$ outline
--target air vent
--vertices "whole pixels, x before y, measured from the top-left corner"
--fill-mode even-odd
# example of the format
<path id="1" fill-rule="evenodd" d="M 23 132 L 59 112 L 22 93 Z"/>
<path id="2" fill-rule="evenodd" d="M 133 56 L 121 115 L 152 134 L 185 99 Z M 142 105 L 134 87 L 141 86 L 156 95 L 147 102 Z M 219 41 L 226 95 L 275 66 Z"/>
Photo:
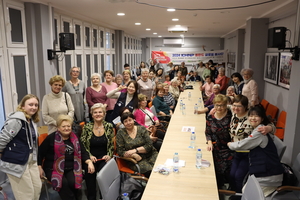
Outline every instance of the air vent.
<path id="1" fill-rule="evenodd" d="M 177 26 L 169 27 L 168 30 L 170 33 L 185 33 L 189 30 L 188 29 L 186 26 L 176 25 Z"/>

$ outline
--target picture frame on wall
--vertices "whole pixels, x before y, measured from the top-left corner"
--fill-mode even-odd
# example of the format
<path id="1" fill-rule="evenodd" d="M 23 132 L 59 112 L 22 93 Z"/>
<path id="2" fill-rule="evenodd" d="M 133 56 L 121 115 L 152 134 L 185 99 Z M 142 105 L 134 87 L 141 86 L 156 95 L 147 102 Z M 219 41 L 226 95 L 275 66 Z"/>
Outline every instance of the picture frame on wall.
<path id="1" fill-rule="evenodd" d="M 271 83 L 276 84 L 277 84 L 278 80 L 278 73 L 279 53 L 266 53 L 265 56 L 264 74 L 264 80 Z"/>
<path id="2" fill-rule="evenodd" d="M 287 89 L 291 88 L 290 87 L 290 81 L 292 66 L 292 53 L 286 52 L 282 52 L 284 53 L 280 53 L 279 68 L 279 76 L 278 85 L 283 87 Z"/>

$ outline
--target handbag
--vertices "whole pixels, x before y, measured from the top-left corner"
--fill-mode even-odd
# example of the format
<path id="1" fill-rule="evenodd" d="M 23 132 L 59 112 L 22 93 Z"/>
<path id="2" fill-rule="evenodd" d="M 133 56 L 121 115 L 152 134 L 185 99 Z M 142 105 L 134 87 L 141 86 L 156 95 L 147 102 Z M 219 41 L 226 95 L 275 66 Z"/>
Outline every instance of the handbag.
<path id="1" fill-rule="evenodd" d="M 118 200 L 122 200 L 122 194 L 124 193 L 128 193 L 130 200 L 140 200 L 142 197 L 144 190 L 144 186 L 139 182 L 130 176 L 130 174 L 124 172 L 120 172 L 121 183 L 120 190 L 120 195 L 118 198 Z"/>
<path id="2" fill-rule="evenodd" d="M 74 118 L 72 126 L 72 131 L 78 136 L 76 137 L 80 137 L 82 132 L 82 128 L 79 121 L 77 121 L 76 115 L 74 112 Z M 66 92 L 64 94 L 66 103 L 68 110 L 69 113 L 69 109 L 67 100 L 66 96 Z"/>

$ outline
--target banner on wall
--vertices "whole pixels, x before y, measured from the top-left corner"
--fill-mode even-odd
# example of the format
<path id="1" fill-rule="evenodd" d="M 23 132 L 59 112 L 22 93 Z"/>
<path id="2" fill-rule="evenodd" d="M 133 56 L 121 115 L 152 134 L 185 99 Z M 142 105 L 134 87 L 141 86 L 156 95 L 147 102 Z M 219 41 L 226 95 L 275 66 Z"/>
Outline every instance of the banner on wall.
<path id="1" fill-rule="evenodd" d="M 226 55 L 224 50 L 221 50 L 217 51 L 210 51 L 191 53 L 182 53 L 174 52 L 156 51 L 152 51 L 151 58 L 158 61 L 163 64 L 168 64 L 169 62 L 173 62 L 173 64 L 181 64 L 179 63 L 184 62 L 187 64 L 195 64 L 200 62 L 200 61 L 204 62 L 208 62 L 209 60 L 213 60 L 214 63 L 221 63 L 225 62 Z"/>

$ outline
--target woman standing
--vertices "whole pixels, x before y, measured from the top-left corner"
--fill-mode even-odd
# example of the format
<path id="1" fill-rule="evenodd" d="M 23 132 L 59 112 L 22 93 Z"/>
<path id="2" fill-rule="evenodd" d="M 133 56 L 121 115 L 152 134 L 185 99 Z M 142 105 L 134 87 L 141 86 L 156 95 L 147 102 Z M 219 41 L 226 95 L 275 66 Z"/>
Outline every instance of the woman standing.
<path id="1" fill-rule="evenodd" d="M 218 70 L 219 73 L 218 74 L 217 78 L 215 80 L 215 84 L 219 84 L 220 86 L 220 93 L 222 94 L 226 94 L 227 84 L 227 77 L 225 75 L 225 71 L 224 67 L 220 67 Z"/>
<path id="2" fill-rule="evenodd" d="M 86 173 L 94 173 L 94 167 L 92 162 L 89 157 L 89 156 L 84 147 L 77 137 L 75 133 L 72 132 L 72 126 L 73 120 L 70 116 L 66 115 L 60 115 L 57 120 L 58 131 L 55 132 L 48 135 L 39 147 L 38 162 L 40 174 L 41 177 L 45 176 L 51 183 L 54 190 L 58 191 L 58 192 L 62 200 L 78 200 L 78 191 L 81 187 L 82 181 L 82 162 L 88 165 Z"/>
<path id="3" fill-rule="evenodd" d="M 199 63 L 198 69 L 197 67 L 196 71 L 198 74 L 198 76 L 203 77 L 203 74 L 205 67 L 202 61 Z"/>
<path id="4" fill-rule="evenodd" d="M 106 81 L 101 84 L 106 90 L 106 96 L 108 92 L 112 91 L 117 88 L 118 88 L 117 84 L 113 82 L 113 80 L 114 72 L 110 70 L 105 70 L 107 71 L 104 71 L 105 80 Z M 107 102 L 107 110 L 106 121 L 111 122 L 112 118 L 111 119 L 111 115 L 113 112 L 114 107 L 116 103 L 116 100 L 114 99 L 108 99 Z"/>
<path id="5" fill-rule="evenodd" d="M 233 83 L 233 85 L 235 89 L 235 94 L 242 94 L 242 90 L 244 85 L 244 81 L 243 78 L 240 73 L 236 72 L 231 75 L 231 76 Z"/>
<path id="6" fill-rule="evenodd" d="M 51 93 L 48 94 L 43 97 L 42 106 L 42 116 L 45 124 L 48 125 L 48 132 L 49 134 L 56 131 L 57 130 L 57 126 L 56 121 L 58 116 L 62 114 L 67 115 L 68 115 L 73 118 L 74 114 L 74 108 L 70 97 L 68 93 L 65 93 L 61 91 L 65 84 L 65 80 L 60 75 L 56 75 L 51 78 L 50 77 L 49 83 L 51 86 Z"/>
<path id="7" fill-rule="evenodd" d="M 213 77 L 211 76 L 211 72 L 209 67 L 209 63 L 205 63 L 205 69 L 203 71 L 202 75 L 202 79 L 205 80 L 207 76 L 210 76 L 211 77 L 211 81 L 213 81 Z"/>
<path id="8" fill-rule="evenodd" d="M 89 155 L 94 165 L 96 173 L 89 174 L 89 173 L 85 174 L 85 178 L 87 187 L 87 200 L 96 200 L 96 190 L 97 192 L 96 185 L 96 175 L 103 167 L 106 163 L 108 161 L 112 158 L 114 150 L 113 137 L 114 139 L 114 133 L 112 124 L 104 121 L 106 112 L 106 106 L 101 103 L 95 103 L 91 108 L 91 112 L 93 120 L 84 126 L 82 134 L 80 139 Z M 100 194 L 100 199 L 102 199 L 101 192 Z M 101 158 L 103 160 L 96 161 Z"/>
<path id="9" fill-rule="evenodd" d="M 141 74 L 141 79 L 137 81 L 138 85 L 138 89 L 139 93 L 143 94 L 147 96 L 147 99 L 151 100 L 153 95 L 154 88 L 152 82 L 148 77 L 149 77 L 149 70 L 147 69 L 142 69 Z"/>
<path id="10" fill-rule="evenodd" d="M 156 78 L 155 82 L 158 83 L 158 82 L 163 83 L 164 83 L 165 79 L 164 69 L 163 68 L 159 68 L 158 70 L 157 68 L 156 74 Z"/>
<path id="11" fill-rule="evenodd" d="M 207 116 L 206 124 L 206 128 L 205 132 L 207 141 L 207 150 L 212 151 L 215 167 L 217 182 L 219 188 L 223 186 L 225 182 L 229 179 L 229 175 L 232 161 L 233 157 L 233 152 L 228 148 L 227 143 L 231 141 L 229 133 L 230 122 L 232 114 L 227 108 L 227 96 L 219 94 L 215 97 L 213 101 L 215 110 L 215 113 Z"/>
<path id="12" fill-rule="evenodd" d="M 179 66 L 177 65 L 175 65 L 173 70 L 172 68 L 169 74 L 170 76 L 170 80 L 172 80 L 175 76 L 176 78 L 177 73 L 179 70 Z"/>
<path id="13" fill-rule="evenodd" d="M 138 85 L 136 81 L 130 81 L 127 86 L 120 86 L 117 88 L 107 93 L 107 96 L 108 98 L 117 99 L 116 103 L 113 110 L 112 117 L 112 121 L 118 117 L 119 115 L 120 110 L 122 107 L 126 107 L 130 109 L 130 112 L 133 112 L 134 109 L 138 107 Z M 128 89 L 127 90 L 126 92 L 119 92 L 124 89 Z"/>
<path id="14" fill-rule="evenodd" d="M 242 95 L 246 96 L 248 98 L 249 102 L 249 106 L 253 106 L 252 107 L 259 104 L 258 89 L 258 87 L 256 81 L 252 78 L 253 74 L 253 70 L 249 68 L 247 69 L 243 69 L 241 73 L 243 75 L 244 81 L 244 85 L 242 91 Z"/>
<path id="15" fill-rule="evenodd" d="M 104 87 L 100 84 L 101 82 L 101 78 L 100 74 L 96 73 L 94 73 L 91 75 L 91 79 L 92 85 L 86 89 L 86 100 L 88 104 L 89 110 L 90 110 L 93 105 L 97 103 L 103 103 L 106 107 L 108 103 L 108 99 L 106 95 L 107 92 L 105 87 Z"/>
<path id="16" fill-rule="evenodd" d="M 123 76 L 121 74 L 117 74 L 115 78 L 115 82 L 119 88 L 120 85 L 123 85 Z"/>
<path id="17" fill-rule="evenodd" d="M 71 77 L 72 78 L 68 81 L 66 83 L 62 90 L 63 92 L 67 92 L 70 96 L 74 107 L 74 119 L 79 122 L 85 121 L 85 109 L 84 100 L 85 90 L 85 86 L 84 82 L 79 79 L 80 69 L 80 68 L 75 66 L 71 68 L 69 73 Z"/>
<path id="18" fill-rule="evenodd" d="M 124 113 L 121 117 L 121 122 L 124 124 L 125 128 L 119 129 L 116 137 L 117 147 L 117 152 L 120 156 L 133 158 L 137 160 L 140 168 L 141 173 L 142 173 L 147 177 L 149 177 L 151 173 L 153 167 L 158 154 L 156 150 L 153 146 L 152 141 L 149 136 L 148 130 L 142 126 L 134 126 L 134 117 L 132 113 Z M 137 170 L 135 165 L 131 162 L 127 162 L 129 167 L 133 170 Z"/>
<path id="19" fill-rule="evenodd" d="M 39 120 L 38 111 L 39 113 L 39 100 L 35 95 L 27 94 L 21 101 L 17 108 L 17 111 L 9 115 L 1 131 L 0 138 L 0 152 L 1 150 L 0 170 L 7 174 L 16 200 L 22 200 L 26 199 L 35 200 L 39 199 L 42 184 L 39 176 L 37 162 L 37 150 L 38 146 L 37 139 L 38 137 L 36 124 Z"/>
<path id="20" fill-rule="evenodd" d="M 130 71 L 128 70 L 124 70 L 122 74 L 123 74 L 123 85 L 127 85 L 131 80 Z"/>

